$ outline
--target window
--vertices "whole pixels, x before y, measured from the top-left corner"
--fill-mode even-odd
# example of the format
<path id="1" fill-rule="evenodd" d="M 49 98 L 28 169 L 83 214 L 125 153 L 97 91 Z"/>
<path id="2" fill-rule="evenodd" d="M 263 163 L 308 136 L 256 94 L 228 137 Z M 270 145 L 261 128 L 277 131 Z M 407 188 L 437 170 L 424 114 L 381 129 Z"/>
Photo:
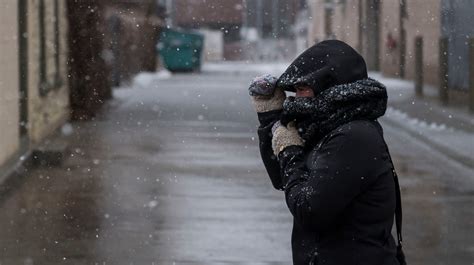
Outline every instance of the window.
<path id="1" fill-rule="evenodd" d="M 39 19 L 39 78 L 40 82 L 39 87 L 40 91 L 40 95 L 45 96 L 51 89 L 56 89 L 62 86 L 62 81 L 60 71 L 60 27 L 59 4 L 59 0 L 47 1 L 47 3 L 52 3 L 52 5 L 45 5 L 45 0 L 40 0 L 38 5 Z"/>

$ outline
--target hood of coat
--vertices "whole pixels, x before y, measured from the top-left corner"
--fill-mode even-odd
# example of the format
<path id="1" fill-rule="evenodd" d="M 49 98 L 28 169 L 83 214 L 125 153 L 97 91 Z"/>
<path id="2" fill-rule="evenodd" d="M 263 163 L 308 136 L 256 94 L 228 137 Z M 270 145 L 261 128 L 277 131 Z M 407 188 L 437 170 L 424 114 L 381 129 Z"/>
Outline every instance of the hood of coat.
<path id="1" fill-rule="evenodd" d="M 288 91 L 295 91 L 295 87 L 301 85 L 308 86 L 312 88 L 315 95 L 316 95 L 329 88 L 338 85 L 355 82 L 355 81 L 367 78 L 367 71 L 366 64 L 363 58 L 360 54 L 347 44 L 338 40 L 328 40 L 319 43 L 309 48 L 296 58 L 279 78 L 276 85 Z"/>
<path id="2" fill-rule="evenodd" d="M 283 104 L 283 111 L 281 119 L 281 123 L 285 125 L 294 120 L 299 132 L 304 141 L 306 146 L 312 146 L 318 142 L 323 137 L 331 131 L 344 124 L 354 120 L 374 120 L 384 115 L 387 107 L 387 92 L 385 86 L 381 83 L 371 78 L 367 78 L 350 83 L 333 86 L 323 91 L 314 97 L 288 97 Z"/>

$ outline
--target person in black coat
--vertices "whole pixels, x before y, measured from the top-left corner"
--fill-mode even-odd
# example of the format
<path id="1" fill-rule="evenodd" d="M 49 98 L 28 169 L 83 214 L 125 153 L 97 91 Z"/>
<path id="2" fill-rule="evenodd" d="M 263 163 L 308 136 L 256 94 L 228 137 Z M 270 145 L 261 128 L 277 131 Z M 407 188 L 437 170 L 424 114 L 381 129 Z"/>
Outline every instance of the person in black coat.
<path id="1" fill-rule="evenodd" d="M 332 40 L 318 43 L 301 54 L 278 79 L 269 76 L 255 79 L 249 90 L 260 124 L 258 131 L 262 159 L 274 187 L 285 192 L 287 206 L 294 218 L 292 236 L 293 263 L 299 265 L 317 264 L 338 265 L 360 264 L 367 265 L 388 265 L 397 264 L 397 246 L 391 234 L 396 206 L 396 189 L 390 156 L 383 137 L 382 128 L 376 119 L 385 114 L 387 102 L 387 93 L 384 85 L 368 77 L 364 59 L 348 45 L 341 41 Z M 296 97 L 286 97 L 284 90 L 296 92 Z"/>

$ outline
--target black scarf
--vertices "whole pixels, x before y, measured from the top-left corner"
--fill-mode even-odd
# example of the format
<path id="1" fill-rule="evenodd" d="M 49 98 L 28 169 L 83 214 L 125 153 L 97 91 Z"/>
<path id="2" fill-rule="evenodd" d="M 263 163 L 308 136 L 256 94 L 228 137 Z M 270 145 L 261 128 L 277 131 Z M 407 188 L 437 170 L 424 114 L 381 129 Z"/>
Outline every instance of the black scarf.
<path id="1" fill-rule="evenodd" d="M 367 78 L 351 83 L 333 86 L 321 92 L 312 98 L 304 97 L 288 97 L 285 101 L 283 107 L 282 124 L 286 125 L 291 121 L 295 121 L 301 137 L 306 142 L 306 146 L 312 146 L 318 142 L 327 134 L 338 127 L 351 121 L 360 119 L 373 120 L 385 114 L 387 103 L 387 92 L 385 86 L 379 82 L 371 78 Z"/>

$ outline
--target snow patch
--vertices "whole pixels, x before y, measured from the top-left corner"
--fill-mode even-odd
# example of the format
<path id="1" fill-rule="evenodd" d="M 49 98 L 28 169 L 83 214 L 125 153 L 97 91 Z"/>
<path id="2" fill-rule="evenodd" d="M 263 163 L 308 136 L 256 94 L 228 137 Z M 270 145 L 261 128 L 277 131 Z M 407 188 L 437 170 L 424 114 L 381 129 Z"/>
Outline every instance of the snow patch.
<path id="1" fill-rule="evenodd" d="M 396 109 L 392 107 L 388 107 L 385 115 L 386 117 L 396 119 L 396 120 L 404 122 L 404 123 L 412 125 L 412 127 L 416 127 L 437 131 L 443 131 L 448 129 L 448 127 L 444 124 L 439 124 L 434 122 L 428 123 L 425 121 L 410 117 L 408 114 L 400 110 Z M 449 130 L 454 130 L 451 128 L 449 128 Z"/>
<path id="2" fill-rule="evenodd" d="M 156 207 L 157 205 L 158 207 L 158 201 L 154 200 L 149 201 L 146 205 L 148 208 L 152 208 L 151 209 Z"/>
<path id="3" fill-rule="evenodd" d="M 138 74 L 133 78 L 132 85 L 133 87 L 146 88 L 152 86 L 153 82 L 157 81 L 158 80 L 165 80 L 171 78 L 172 76 L 171 72 L 167 70 L 161 70 L 157 72 L 142 72 Z"/>
<path id="4" fill-rule="evenodd" d="M 203 72 L 224 72 L 245 73 L 252 72 L 256 74 L 270 74 L 276 76 L 280 76 L 287 68 L 290 63 L 288 62 L 266 63 L 258 63 L 247 61 L 243 61 L 241 62 L 230 62 L 208 63 L 204 64 L 202 68 Z"/>

